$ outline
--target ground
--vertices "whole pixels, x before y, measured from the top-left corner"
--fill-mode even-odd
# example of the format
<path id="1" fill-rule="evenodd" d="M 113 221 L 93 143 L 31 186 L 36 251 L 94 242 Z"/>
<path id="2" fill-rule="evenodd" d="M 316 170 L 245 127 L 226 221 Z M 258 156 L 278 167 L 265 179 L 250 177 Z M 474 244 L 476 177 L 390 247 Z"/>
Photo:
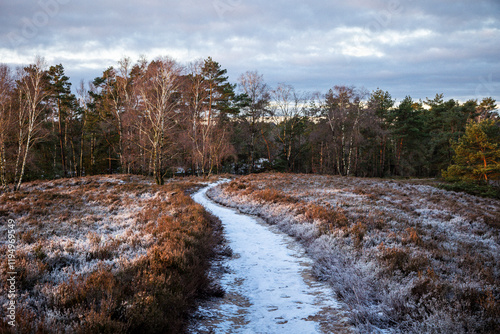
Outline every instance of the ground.
<path id="1" fill-rule="evenodd" d="M 242 177 L 211 191 L 210 196 L 218 202 L 235 207 L 244 212 L 258 215 L 301 241 L 315 261 L 315 272 L 318 277 L 330 283 L 337 295 L 351 311 L 351 321 L 362 333 L 385 329 L 397 332 L 446 332 L 462 333 L 473 332 L 496 333 L 500 328 L 499 290 L 500 274 L 500 201 L 442 190 L 417 182 L 310 175 L 284 174 L 260 174 Z"/>
<path id="2" fill-rule="evenodd" d="M 2 290 L 7 292 L 9 272 L 15 272 L 15 298 L 11 299 L 6 293 L 0 294 L 0 332 L 12 330 L 5 305 L 11 300 L 17 301 L 15 312 L 18 332 L 74 332 L 78 333 L 119 332 L 178 333 L 182 328 L 196 298 L 210 290 L 210 283 L 206 276 L 208 261 L 216 244 L 220 242 L 217 222 L 183 192 L 196 187 L 201 180 L 187 179 L 171 182 L 164 186 L 154 186 L 148 178 L 123 175 L 110 175 L 28 183 L 18 192 L 0 194 L 0 236 L 0 249 L 2 254 L 8 253 L 8 221 L 13 222 L 16 249 L 13 267 L 9 269 L 7 261 L 2 262 L 3 269 L 0 275 Z"/>
<path id="3" fill-rule="evenodd" d="M 294 174 L 260 174 L 241 177 L 210 190 L 209 195 L 216 201 L 259 216 L 300 241 L 313 261 L 313 274 L 332 288 L 347 314 L 351 325 L 361 332 L 448 333 L 498 333 L 500 314 L 500 201 L 442 190 L 416 181 L 404 181 Z M 9 241 L 14 240 L 16 254 L 12 268 L 5 255 L 0 280 L 4 293 L 0 294 L 0 332 L 10 331 L 7 303 L 15 299 L 17 328 L 21 332 L 121 332 L 176 333 L 182 331 L 188 314 L 192 311 L 196 299 L 209 294 L 221 294 L 207 276 L 209 261 L 222 240 L 219 222 L 184 193 L 199 186 L 207 180 L 185 179 L 156 187 L 147 178 L 123 175 L 111 175 L 27 183 L 20 191 L 0 194 L 0 253 L 9 254 Z M 9 272 L 15 272 L 15 285 L 11 284 Z M 6 293 L 14 286 L 15 298 Z"/>

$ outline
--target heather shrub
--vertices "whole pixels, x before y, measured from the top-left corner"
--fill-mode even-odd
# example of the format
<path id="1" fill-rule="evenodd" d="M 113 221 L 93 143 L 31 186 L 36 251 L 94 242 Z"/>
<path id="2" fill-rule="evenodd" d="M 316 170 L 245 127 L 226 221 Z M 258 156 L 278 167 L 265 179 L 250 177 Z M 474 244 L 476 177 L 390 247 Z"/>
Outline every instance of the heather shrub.
<path id="1" fill-rule="evenodd" d="M 252 196 L 263 201 L 271 203 L 296 203 L 297 201 L 294 197 L 286 195 L 286 194 L 275 189 L 265 189 L 261 190 L 253 191 Z"/>
<path id="2" fill-rule="evenodd" d="M 318 220 L 323 227 L 322 229 L 324 233 L 332 231 L 336 228 L 344 227 L 348 225 L 348 220 L 342 208 L 334 208 L 331 206 L 323 206 L 315 204 L 309 204 L 305 206 L 305 217 L 311 221 Z"/>
<path id="3" fill-rule="evenodd" d="M 403 244 L 407 244 L 412 243 L 415 245 L 420 246 L 422 245 L 422 240 L 419 234 L 415 228 L 414 227 L 410 227 L 408 228 L 407 228 L 405 232 L 406 232 L 403 238 Z"/>
<path id="4" fill-rule="evenodd" d="M 210 281 L 206 273 L 213 250 L 221 239 L 220 223 L 184 193 L 199 184 L 191 179 L 187 184 L 173 183 L 161 187 L 136 182 L 132 177 L 109 176 L 39 182 L 26 185 L 27 192 L 0 194 L 0 210 L 8 211 L 8 217 L 16 220 L 18 232 L 17 283 L 19 298 L 16 313 L 19 332 L 26 333 L 182 333 L 188 315 L 198 297 L 221 292 L 209 287 Z M 3 307 L 0 311 L 0 332 L 10 332 Z M 0 273 L 2 288 L 6 281 L 5 270 Z M 2 304 L 6 301 L 6 296 L 0 296 Z M 0 249 L 6 250 L 6 244 L 0 244 Z M 37 209 L 33 209 L 32 203 L 36 203 Z M 2 262 L 3 270 L 7 262 Z"/>
<path id="5" fill-rule="evenodd" d="M 359 222 L 358 222 L 350 228 L 350 233 L 352 234 L 354 242 L 355 247 L 360 247 L 366 232 L 366 227 L 363 223 Z"/>
<path id="6" fill-rule="evenodd" d="M 406 180 L 398 181 L 316 175 L 280 174 L 259 174 L 242 177 L 209 192 L 211 198 L 225 205 L 236 207 L 243 212 L 257 215 L 300 240 L 314 260 L 314 272 L 318 278 L 329 282 L 336 295 L 349 312 L 349 319 L 358 332 L 369 333 L 382 331 L 401 333 L 498 333 L 500 329 L 500 257 L 497 251 L 500 243 L 500 202 L 494 199 L 477 197 L 462 193 L 450 192 L 434 187 L 434 181 Z M 289 196 L 295 201 L 280 200 Z"/>

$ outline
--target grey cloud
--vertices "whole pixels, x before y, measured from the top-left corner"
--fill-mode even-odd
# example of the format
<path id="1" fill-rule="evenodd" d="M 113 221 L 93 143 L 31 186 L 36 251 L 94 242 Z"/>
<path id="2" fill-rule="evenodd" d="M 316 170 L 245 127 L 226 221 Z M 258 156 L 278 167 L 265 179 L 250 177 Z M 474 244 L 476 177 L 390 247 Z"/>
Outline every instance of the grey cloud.
<path id="1" fill-rule="evenodd" d="M 0 62 L 26 59 L 37 53 L 63 64 L 75 82 L 82 78 L 91 79 L 124 56 L 146 54 L 151 60 L 158 52 L 170 54 L 183 63 L 197 58 L 211 56 L 225 67 L 233 81 L 246 70 L 258 70 L 272 84 L 285 80 L 303 90 L 325 90 L 336 84 L 354 84 L 371 90 L 378 87 L 387 90 L 400 99 L 409 94 L 417 98 L 425 98 L 441 92 L 459 99 L 474 97 L 480 92 L 500 100 L 500 70 L 498 62 L 500 47 L 495 41 L 500 39 L 500 4 L 495 0 L 468 1 L 396 0 L 315 1 L 311 2 L 278 0 L 274 1 L 224 0 L 150 1 L 111 1 L 41 0 L 37 2 L 18 0 L 0 4 Z M 38 18 L 34 32 L 17 44 L 12 42 L 12 36 L 23 36 L 23 28 Z M 51 10 L 46 4 L 59 4 Z M 49 19 L 43 23 L 44 15 Z"/>

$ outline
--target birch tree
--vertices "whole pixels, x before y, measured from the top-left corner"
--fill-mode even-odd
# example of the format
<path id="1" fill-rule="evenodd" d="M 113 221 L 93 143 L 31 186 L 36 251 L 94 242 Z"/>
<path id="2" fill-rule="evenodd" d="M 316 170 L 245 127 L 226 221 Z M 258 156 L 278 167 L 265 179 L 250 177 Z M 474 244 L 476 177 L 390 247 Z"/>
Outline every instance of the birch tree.
<path id="1" fill-rule="evenodd" d="M 209 93 L 205 88 L 206 84 L 203 78 L 202 73 L 203 61 L 197 61 L 189 64 L 189 73 L 186 77 L 184 91 L 184 104 L 186 105 L 188 118 L 187 132 L 191 143 L 191 157 L 193 168 L 196 173 L 200 172 L 204 174 L 207 157 L 206 143 L 212 122 L 204 122 L 206 109 L 204 105 Z"/>
<path id="2" fill-rule="evenodd" d="M 46 78 L 46 64 L 43 58 L 37 57 L 34 64 L 19 70 L 17 85 L 18 103 L 19 103 L 17 119 L 18 125 L 18 149 L 15 168 L 14 190 L 19 190 L 22 182 L 26 167 L 28 154 L 37 141 L 41 138 L 41 127 L 43 119 L 44 106 L 43 104 L 48 94 Z"/>
<path id="3" fill-rule="evenodd" d="M 358 157 L 358 145 L 361 139 L 361 135 L 360 131 L 362 123 L 367 119 L 368 113 L 368 109 L 363 106 L 362 99 L 366 96 L 366 92 L 360 92 L 353 87 L 343 86 L 336 86 L 326 94 L 326 114 L 334 144 L 336 170 L 339 175 L 351 175 L 356 167 L 355 159 Z"/>
<path id="4" fill-rule="evenodd" d="M 145 149 L 150 154 L 154 179 L 157 184 L 163 184 L 165 171 L 166 161 L 171 155 L 172 151 L 173 135 L 173 129 L 178 125 L 178 117 L 177 108 L 179 104 L 179 92 L 181 68 L 173 60 L 166 58 L 162 58 L 150 63 L 139 87 L 141 101 L 143 104 L 140 114 L 140 131 L 146 136 L 148 145 Z"/>

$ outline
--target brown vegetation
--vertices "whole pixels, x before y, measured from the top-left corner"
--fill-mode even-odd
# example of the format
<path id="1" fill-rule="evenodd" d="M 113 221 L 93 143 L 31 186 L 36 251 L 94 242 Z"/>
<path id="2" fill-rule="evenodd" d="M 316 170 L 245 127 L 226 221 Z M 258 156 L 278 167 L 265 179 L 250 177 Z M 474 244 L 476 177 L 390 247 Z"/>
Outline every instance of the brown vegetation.
<path id="1" fill-rule="evenodd" d="M 408 333 L 434 332 L 479 333 L 496 333 L 500 328 L 500 271 L 499 262 L 500 232 L 496 222 L 500 221 L 500 201 L 441 190 L 414 180 L 410 182 L 313 175 L 281 174 L 259 174 L 242 177 L 209 193 L 213 198 L 225 204 L 238 207 L 241 211 L 255 213 L 302 241 L 316 262 L 316 274 L 321 278 L 329 281 L 339 297 L 352 312 L 352 322 L 362 332 L 372 332 L 383 328 Z M 263 196 L 262 189 L 272 189 Z"/>
<path id="2" fill-rule="evenodd" d="M 18 251 L 16 261 L 18 292 L 16 316 L 17 332 L 132 333 L 180 333 L 183 329 L 186 318 L 196 298 L 210 290 L 210 282 L 206 274 L 209 259 L 216 243 L 220 241 L 219 222 L 183 192 L 194 186 L 195 181 L 173 183 L 163 186 L 150 185 L 145 178 L 125 176 L 107 177 L 93 177 L 47 182 L 34 182 L 26 185 L 27 192 L 7 193 L 0 196 L 1 220 L 12 219 L 16 221 Z M 0 332 L 9 332 L 12 328 L 7 324 L 6 309 L 0 309 Z M 2 285 L 6 284 L 6 270 L 2 270 L 1 279 Z M 5 253 L 6 247 L 3 242 L 0 246 Z"/>

